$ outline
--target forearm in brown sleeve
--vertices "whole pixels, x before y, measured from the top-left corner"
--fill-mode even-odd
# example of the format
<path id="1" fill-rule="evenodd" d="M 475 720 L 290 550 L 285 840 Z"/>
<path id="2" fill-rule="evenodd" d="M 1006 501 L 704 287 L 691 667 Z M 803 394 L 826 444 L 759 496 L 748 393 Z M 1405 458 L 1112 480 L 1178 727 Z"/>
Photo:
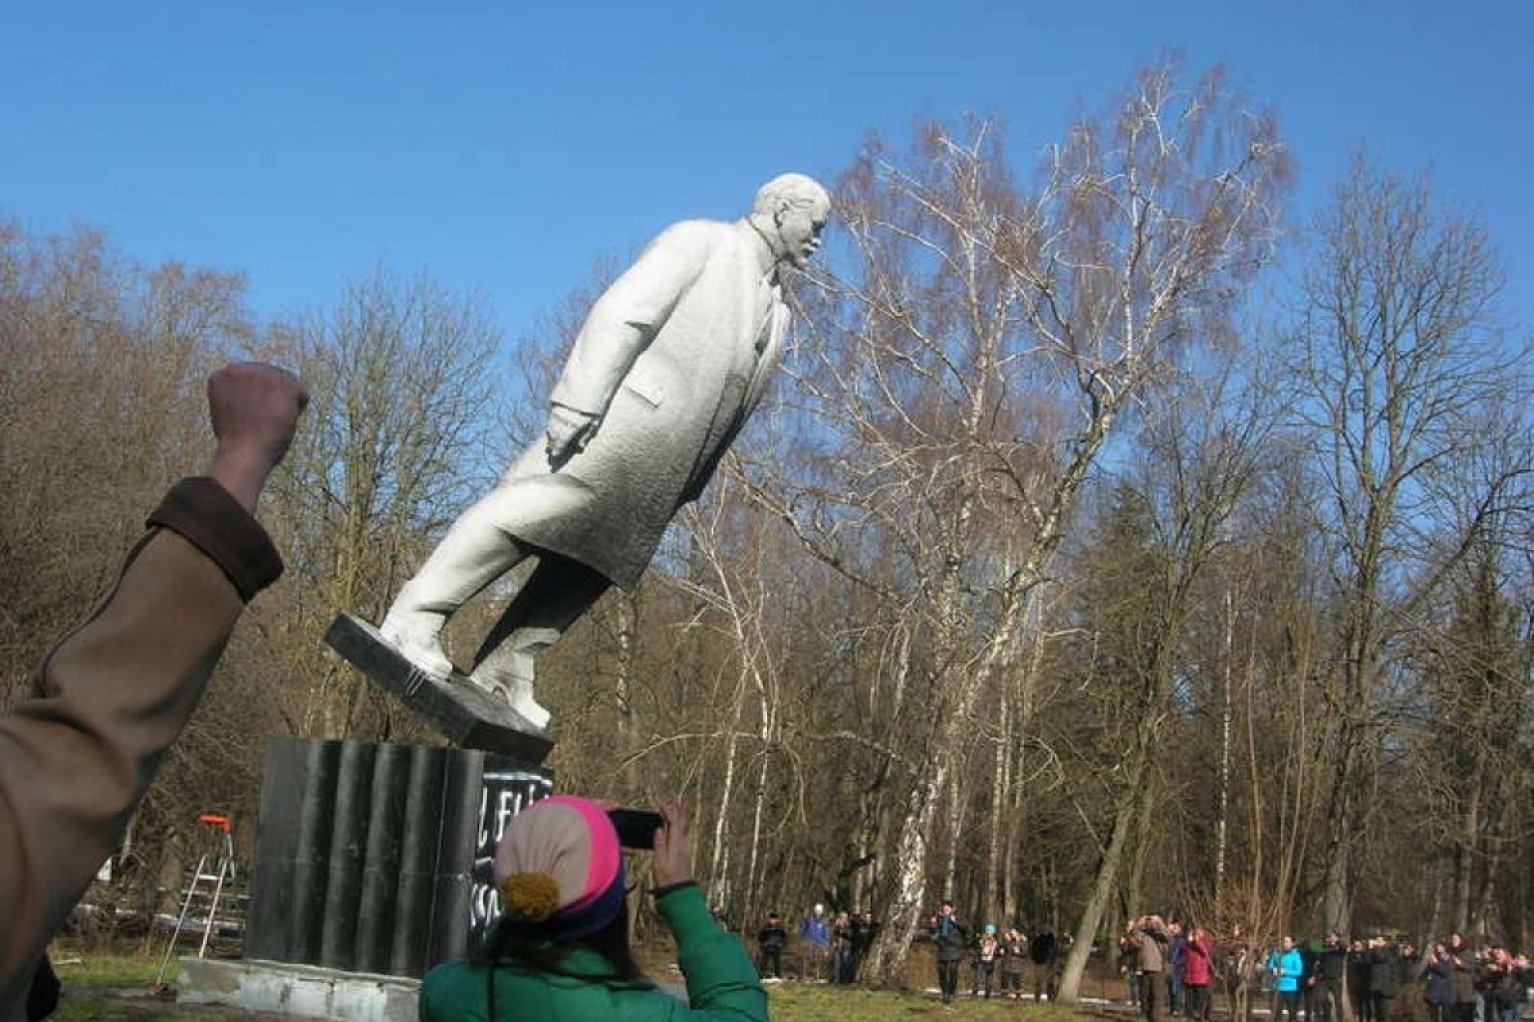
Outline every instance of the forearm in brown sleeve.
<path id="1" fill-rule="evenodd" d="M 190 479 L 176 485 L 150 520 L 151 531 L 130 556 L 113 591 L 85 624 L 65 638 L 44 660 L 41 697 L 21 703 L 0 721 L 0 1015 L 21 990 L 15 989 L 120 838 L 165 751 L 188 721 L 248 596 L 273 580 L 282 568 L 268 538 L 251 516 L 210 479 Z"/>

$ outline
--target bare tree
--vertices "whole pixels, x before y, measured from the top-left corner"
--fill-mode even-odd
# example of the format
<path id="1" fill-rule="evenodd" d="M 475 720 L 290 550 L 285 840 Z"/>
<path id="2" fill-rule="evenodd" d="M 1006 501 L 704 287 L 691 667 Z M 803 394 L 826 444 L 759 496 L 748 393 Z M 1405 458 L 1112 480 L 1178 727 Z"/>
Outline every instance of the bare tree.
<path id="1" fill-rule="evenodd" d="M 1329 677 L 1329 802 L 1324 867 L 1322 924 L 1341 931 L 1349 925 L 1361 860 L 1363 784 L 1376 772 L 1391 667 L 1406 652 L 1403 643 L 1449 567 L 1463 556 L 1524 466 L 1500 465 L 1466 494 L 1458 474 L 1486 444 L 1516 448 L 1503 407 L 1521 388 L 1523 357 L 1502 345 L 1491 309 L 1502 275 L 1484 227 L 1436 205 L 1426 180 L 1384 175 L 1360 157 L 1316 225 L 1319 249 L 1306 274 L 1295 371 L 1304 396 L 1296 406 L 1326 493 L 1317 525 L 1330 540 L 1331 587 L 1338 609 Z"/>
<path id="2" fill-rule="evenodd" d="M 811 452 L 790 479 L 755 473 L 757 499 L 793 527 L 807 549 L 902 614 L 926 642 L 919 666 L 925 722 L 892 856 L 896 874 L 872 974 L 891 977 L 914 934 L 927 887 L 928 849 L 978 698 L 1019 655 L 1030 595 L 1044 581 L 1078 494 L 1122 413 L 1147 395 L 1187 348 L 1219 337 L 1237 288 L 1264 262 L 1288 163 L 1270 118 L 1239 106 L 1215 71 L 1189 87 L 1171 63 L 1144 70 L 1121 105 L 1101 120 L 1079 122 L 1047 156 L 1036 189 L 1026 193 L 1011 183 L 995 124 L 976 122 L 959 135 L 929 124 L 906 161 L 871 143 L 838 188 L 845 254 L 806 302 L 810 325 L 794 396 Z M 875 545 L 894 557 L 871 563 L 865 554 Z"/>
<path id="3" fill-rule="evenodd" d="M 293 367 L 308 382 L 313 398 L 305 426 L 274 485 L 268 512 L 290 564 L 290 576 L 278 585 L 272 613 L 258 618 L 274 649 L 283 651 L 285 674 L 304 681 L 302 691 L 286 710 L 292 730 L 336 737 L 358 735 L 360 713 L 371 692 L 349 669 L 323 651 L 320 635 L 335 611 L 349 610 L 375 620 L 422 556 L 432 535 L 447 525 L 490 471 L 492 387 L 487 369 L 500 338 L 474 299 L 454 296 L 425 276 L 403 281 L 381 268 L 346 288 L 333 306 L 272 327 L 260 351 Z M 373 734 L 387 733 L 391 710 L 382 700 L 374 704 Z"/>
<path id="4" fill-rule="evenodd" d="M 0 613 L 0 703 L 28 695 L 37 660 L 58 635 L 79 622 L 111 583 L 123 553 L 142 532 L 143 515 L 176 477 L 201 460 L 206 437 L 205 375 L 247 339 L 252 329 L 241 276 L 172 263 L 144 267 L 116 250 L 102 232 L 84 227 L 58 237 L 31 237 L 14 224 L 0 223 L 0 488 L 0 586 L 8 596 Z M 161 871 L 177 872 L 176 844 L 197 825 L 188 803 L 251 784 L 248 771 L 208 772 L 184 769 L 177 753 L 140 809 L 119 858 L 119 881 L 108 894 L 126 907 L 153 908 Z M 230 692 L 225 670 L 178 749 L 202 744 L 219 730 L 211 718 Z"/>

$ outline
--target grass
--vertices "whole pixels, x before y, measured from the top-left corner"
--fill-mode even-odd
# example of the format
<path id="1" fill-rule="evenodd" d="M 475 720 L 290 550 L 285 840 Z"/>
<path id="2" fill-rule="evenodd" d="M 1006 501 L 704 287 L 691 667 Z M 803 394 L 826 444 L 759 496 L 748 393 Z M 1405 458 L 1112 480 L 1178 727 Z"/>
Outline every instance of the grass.
<path id="1" fill-rule="evenodd" d="M 815 984 L 769 984 L 770 1017 L 776 1022 L 894 1022 L 952 1018 L 972 1022 L 1073 1022 L 1103 1018 L 1102 1014 L 1032 1002 L 972 999 L 962 994 L 951 1008 L 945 1008 L 934 995 Z M 55 968 L 65 988 L 58 1012 L 52 1017 L 60 1022 L 206 1022 L 211 1018 L 253 1018 L 247 1013 L 201 1006 L 181 1006 L 151 997 L 160 958 L 121 954 L 94 953 L 54 948 Z"/>
<path id="2" fill-rule="evenodd" d="M 84 1022 L 89 1019 L 104 1022 L 160 1022 L 197 1017 L 178 1013 L 174 1004 L 151 999 L 152 989 L 160 964 L 158 958 L 120 954 L 98 953 L 55 947 L 51 951 L 54 969 L 64 987 L 58 1010 L 52 1017 L 60 1022 Z"/>
<path id="3" fill-rule="evenodd" d="M 1100 1018 L 1085 1011 L 1025 1001 L 972 999 L 962 995 L 950 1006 L 943 1006 L 934 995 L 819 985 L 784 984 L 769 986 L 770 1017 L 776 1022 L 895 1022 L 899 1020 L 960 1019 L 966 1022 L 1072 1022 Z"/>
<path id="4" fill-rule="evenodd" d="M 49 952 L 55 971 L 65 987 L 138 989 L 146 993 L 150 991 L 160 964 L 158 957 L 151 957 L 118 953 L 95 953 L 65 949 L 56 946 Z"/>

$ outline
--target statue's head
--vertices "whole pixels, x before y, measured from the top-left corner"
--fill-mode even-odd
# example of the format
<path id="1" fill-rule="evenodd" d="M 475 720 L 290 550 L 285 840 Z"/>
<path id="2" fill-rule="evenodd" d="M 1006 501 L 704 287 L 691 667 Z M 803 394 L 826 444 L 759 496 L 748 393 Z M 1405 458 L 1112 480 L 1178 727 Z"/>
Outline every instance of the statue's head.
<path id="1" fill-rule="evenodd" d="M 807 176 L 795 173 L 786 173 L 774 178 L 761 187 L 758 192 L 749 218 L 766 240 L 779 261 L 786 260 L 801 268 L 806 264 L 820 246 L 820 236 L 829 217 L 831 204 L 829 195 L 821 185 Z"/>

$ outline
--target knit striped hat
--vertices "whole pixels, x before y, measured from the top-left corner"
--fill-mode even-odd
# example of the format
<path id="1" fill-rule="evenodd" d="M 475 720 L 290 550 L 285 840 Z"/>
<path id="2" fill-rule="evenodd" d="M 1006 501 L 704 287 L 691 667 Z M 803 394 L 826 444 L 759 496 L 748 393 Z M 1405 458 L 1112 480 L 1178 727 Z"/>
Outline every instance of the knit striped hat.
<path id="1" fill-rule="evenodd" d="M 553 941 L 572 940 L 593 934 L 609 924 L 621 909 L 626 886 L 622 856 L 616 831 L 605 811 L 588 800 L 573 796 L 562 795 L 545 798 L 520 811 L 511 822 L 498 845 L 492 869 L 505 914 L 524 923 L 543 926 Z"/>

